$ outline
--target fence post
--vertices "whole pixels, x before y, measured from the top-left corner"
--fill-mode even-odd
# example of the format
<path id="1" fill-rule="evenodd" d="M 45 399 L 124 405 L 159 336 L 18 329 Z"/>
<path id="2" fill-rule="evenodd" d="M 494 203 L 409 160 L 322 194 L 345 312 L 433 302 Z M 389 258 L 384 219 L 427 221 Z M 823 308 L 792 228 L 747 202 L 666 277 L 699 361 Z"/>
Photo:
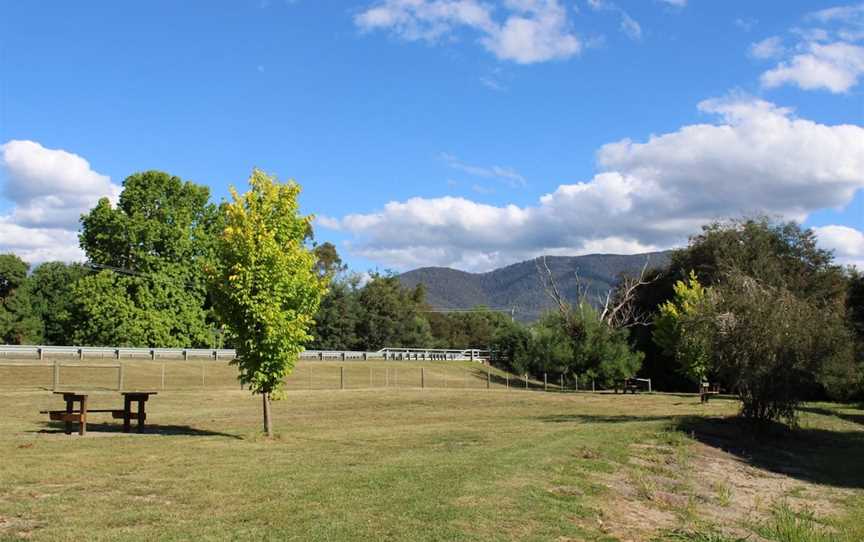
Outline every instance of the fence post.
<path id="1" fill-rule="evenodd" d="M 491 389 L 491 368 L 487 367 L 487 389 Z"/>
<path id="2" fill-rule="evenodd" d="M 344 375 L 344 367 L 340 365 L 340 390 L 344 390 L 345 388 Z"/>
<path id="3" fill-rule="evenodd" d="M 576 374 L 575 376 L 574 374 L 575 387 L 575 391 L 579 392 L 578 378 L 578 374 Z"/>
<path id="4" fill-rule="evenodd" d="M 595 386 L 595 381 L 593 377 L 592 379 L 592 393 L 596 391 Z"/>
<path id="5" fill-rule="evenodd" d="M 505 385 L 507 390 L 509 391 L 509 373 L 505 373 Z"/>
<path id="6" fill-rule="evenodd" d="M 547 373 L 544 372 L 544 392 L 547 391 L 548 391 L 548 384 L 547 377 Z"/>
<path id="7" fill-rule="evenodd" d="M 118 391 L 122 391 L 124 382 L 124 364 L 119 362 L 119 357 L 118 360 L 119 367 L 118 374 Z"/>
<path id="8" fill-rule="evenodd" d="M 37 349 L 38 354 L 38 358 L 40 361 L 44 359 L 43 353 L 43 349 L 41 347 Z"/>
<path id="9" fill-rule="evenodd" d="M 151 360 L 154 361 L 156 360 L 156 353 L 155 349 L 151 349 L 150 353 L 151 355 Z"/>
<path id="10" fill-rule="evenodd" d="M 115 355 L 117 360 L 121 359 L 120 358 L 120 349 L 118 348 L 119 349 L 115 349 Z"/>
<path id="11" fill-rule="evenodd" d="M 79 348 L 78 351 L 79 356 L 79 360 L 83 360 L 84 358 L 84 353 L 83 348 Z"/>
<path id="12" fill-rule="evenodd" d="M 188 359 L 188 351 L 184 349 L 183 352 L 183 357 L 184 361 L 187 361 Z"/>
<path id="13" fill-rule="evenodd" d="M 54 391 L 57 391 L 59 384 L 59 368 L 60 370 L 59 360 L 54 359 L 53 380 L 53 387 Z"/>
<path id="14" fill-rule="evenodd" d="M 164 391 L 165 389 L 165 365 L 164 361 L 161 367 L 161 390 Z"/>
<path id="15" fill-rule="evenodd" d="M 425 368 L 421 367 L 421 389 L 425 389 Z"/>
<path id="16" fill-rule="evenodd" d="M 648 380 L 648 392 L 651 393 L 652 393 L 652 385 L 650 377 Z"/>
<path id="17" fill-rule="evenodd" d="M 563 392 L 564 390 L 564 379 L 563 372 L 560 376 L 560 391 Z"/>
<path id="18" fill-rule="evenodd" d="M 528 388 L 528 377 L 527 373 L 525 373 L 524 378 L 524 384 L 526 391 Z"/>

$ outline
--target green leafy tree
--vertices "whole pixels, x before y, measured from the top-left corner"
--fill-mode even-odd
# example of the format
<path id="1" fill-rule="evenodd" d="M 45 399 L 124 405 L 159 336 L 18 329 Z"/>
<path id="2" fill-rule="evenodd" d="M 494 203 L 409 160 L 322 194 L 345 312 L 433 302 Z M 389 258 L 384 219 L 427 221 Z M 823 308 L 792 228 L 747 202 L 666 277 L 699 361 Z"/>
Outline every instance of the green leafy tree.
<path id="1" fill-rule="evenodd" d="M 432 342 L 431 327 L 421 311 L 424 305 L 424 291 L 421 285 L 413 289 L 404 288 L 397 277 L 391 274 L 383 274 L 374 273 L 369 281 L 360 291 L 358 298 L 360 308 L 359 321 L 357 329 L 358 345 L 361 349 L 373 351 L 386 347 L 421 347 Z"/>
<path id="2" fill-rule="evenodd" d="M 42 323 L 33 309 L 31 296 L 29 291 L 27 273 L 29 269 L 29 265 L 14 254 L 2 254 L 0 258 L 0 341 L 10 344 L 35 344 L 42 341 Z"/>
<path id="3" fill-rule="evenodd" d="M 510 322 L 497 328 L 491 342 L 491 348 L 493 352 L 493 362 L 498 366 L 506 370 L 521 373 L 531 370 L 533 361 L 532 348 L 532 334 L 526 326 L 517 322 Z"/>
<path id="4" fill-rule="evenodd" d="M 47 344 L 58 345 L 68 345 L 74 343 L 73 334 L 77 323 L 72 317 L 72 313 L 75 302 L 74 288 L 78 281 L 91 273 L 86 267 L 77 263 L 47 262 L 38 266 L 28 278 L 28 287 L 34 312 L 44 325 L 44 339 Z"/>
<path id="5" fill-rule="evenodd" d="M 701 382 L 708 376 L 710 357 L 709 346 L 702 335 L 694 327 L 700 325 L 699 312 L 705 302 L 706 290 L 698 281 L 695 274 L 692 270 L 687 280 L 677 281 L 673 287 L 675 294 L 674 298 L 661 305 L 654 323 L 653 337 L 655 342 L 662 347 L 666 354 L 676 359 L 682 372 L 692 381 Z"/>
<path id="6" fill-rule="evenodd" d="M 711 290 L 697 315 L 705 324 L 694 329 L 709 342 L 712 368 L 737 392 L 742 402 L 741 416 L 762 422 L 774 420 L 795 421 L 796 407 L 819 386 L 845 372 L 854 371 L 852 343 L 842 314 L 832 309 L 832 305 L 801 298 L 787 289 L 764 284 L 739 272 L 729 276 Z"/>
<path id="7" fill-rule="evenodd" d="M 635 376 L 641 367 L 644 356 L 642 352 L 632 350 L 628 338 L 628 328 L 614 328 L 601 319 L 596 308 L 583 302 L 573 308 L 571 323 L 581 331 L 575 337 L 571 335 L 574 357 L 573 370 L 597 381 L 602 386 L 608 387 L 621 380 Z"/>
<path id="8" fill-rule="evenodd" d="M 313 333 L 314 339 L 310 346 L 315 349 L 328 350 L 352 350 L 358 348 L 359 341 L 357 331 L 359 321 L 360 307 L 358 299 L 358 277 L 350 277 L 345 280 L 336 280 L 332 281 L 327 293 L 322 299 L 318 312 L 315 317 L 315 324 Z"/>
<path id="9" fill-rule="evenodd" d="M 204 268 L 213 257 L 220 218 L 215 205 L 209 203 L 209 189 L 162 172 L 146 171 L 126 178 L 116 208 L 104 197 L 82 220 L 81 245 L 91 263 L 107 271 L 81 278 L 74 287 L 75 302 L 70 311 L 77 322 L 73 335 L 78 342 L 92 345 L 169 346 L 210 346 L 213 326 Z"/>
<path id="10" fill-rule="evenodd" d="M 301 187 L 293 181 L 283 184 L 259 170 L 254 170 L 249 180 L 250 190 L 241 196 L 232 188 L 232 202 L 224 206 L 224 230 L 218 244 L 218 260 L 213 272 L 215 306 L 222 321 L 227 325 L 235 339 L 240 380 L 263 398 L 264 429 L 269 437 L 273 435 L 270 403 L 274 393 L 279 391 L 286 375 L 292 371 L 299 354 L 312 338 L 309 332 L 322 297 L 326 291 L 326 279 L 316 274 L 314 253 L 304 245 L 311 226 L 311 217 L 300 215 L 297 200 Z"/>

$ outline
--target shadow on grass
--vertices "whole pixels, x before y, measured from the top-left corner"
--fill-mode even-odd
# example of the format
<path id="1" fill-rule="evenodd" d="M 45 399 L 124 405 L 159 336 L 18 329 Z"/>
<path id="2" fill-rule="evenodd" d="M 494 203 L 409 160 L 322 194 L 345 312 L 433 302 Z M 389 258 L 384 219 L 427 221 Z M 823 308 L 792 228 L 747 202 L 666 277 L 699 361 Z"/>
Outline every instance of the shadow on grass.
<path id="1" fill-rule="evenodd" d="M 139 433 L 134 423 L 128 435 L 152 435 L 175 436 L 216 436 L 240 440 L 244 438 L 237 435 L 214 431 L 199 429 L 183 425 L 167 425 L 149 424 L 144 426 L 143 432 Z M 93 423 L 87 422 L 87 433 L 124 435 L 122 424 L 110 423 Z M 44 434 L 61 434 L 65 432 L 64 422 L 43 422 L 44 428 L 34 432 Z M 72 425 L 72 433 L 77 435 L 78 429 L 77 423 Z"/>
<path id="2" fill-rule="evenodd" d="M 555 415 L 541 416 L 534 419 L 549 423 L 607 423 L 611 424 L 616 423 L 647 422 L 658 421 L 671 421 L 676 418 L 673 416 L 646 416 L 624 415 L 586 415 L 575 414 L 571 415 Z"/>
<path id="3" fill-rule="evenodd" d="M 836 431 L 814 428 L 793 428 L 777 423 L 757 427 L 752 422 L 739 418 L 709 418 L 693 416 L 678 419 L 674 426 L 702 443 L 734 455 L 755 467 L 810 482 L 846 488 L 864 488 L 864 464 L 861 460 L 864 455 L 864 431 Z"/>

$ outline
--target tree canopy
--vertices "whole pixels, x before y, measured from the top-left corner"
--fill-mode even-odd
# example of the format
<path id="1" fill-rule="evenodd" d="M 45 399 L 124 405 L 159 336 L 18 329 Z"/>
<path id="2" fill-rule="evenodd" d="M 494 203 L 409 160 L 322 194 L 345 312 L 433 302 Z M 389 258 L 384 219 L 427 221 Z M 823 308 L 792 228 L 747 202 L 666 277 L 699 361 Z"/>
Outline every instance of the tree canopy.
<path id="1" fill-rule="evenodd" d="M 292 371 L 299 354 L 312 337 L 309 333 L 322 296 L 326 291 L 327 278 L 316 273 L 314 252 L 304 245 L 313 217 L 300 215 L 297 200 L 301 187 L 293 181 L 283 184 L 259 170 L 254 170 L 249 180 L 250 191 L 240 196 L 232 187 L 232 201 L 223 207 L 225 226 L 217 245 L 218 255 L 211 272 L 216 309 L 222 322 L 227 325 L 235 340 L 240 380 L 263 397 L 265 431 L 269 437 L 273 435 L 270 402 L 273 393 L 279 391 L 286 375 Z"/>

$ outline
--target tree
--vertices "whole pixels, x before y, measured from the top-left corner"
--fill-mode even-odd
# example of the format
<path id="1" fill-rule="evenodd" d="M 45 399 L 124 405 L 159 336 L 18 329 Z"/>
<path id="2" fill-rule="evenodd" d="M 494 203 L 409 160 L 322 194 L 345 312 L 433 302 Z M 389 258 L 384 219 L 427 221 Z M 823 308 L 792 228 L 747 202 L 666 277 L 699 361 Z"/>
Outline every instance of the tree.
<path id="1" fill-rule="evenodd" d="M 28 287 L 35 315 L 42 321 L 44 329 L 44 339 L 46 344 L 59 345 L 66 345 L 73 344 L 74 331 L 77 323 L 72 317 L 72 313 L 75 302 L 73 289 L 79 280 L 90 273 L 86 267 L 77 263 L 67 264 L 63 262 L 47 262 L 38 266 L 31 275 L 28 281 Z"/>
<path id="2" fill-rule="evenodd" d="M 27 286 L 29 265 L 14 254 L 2 254 L 0 258 L 0 341 L 11 344 L 32 344 L 41 342 L 42 336 L 42 324 L 33 309 L 30 295 Z"/>
<path id="3" fill-rule="evenodd" d="M 673 285 L 678 281 L 686 281 L 691 271 L 695 272 L 701 284 L 707 288 L 722 284 L 732 275 L 743 275 L 757 280 L 760 284 L 786 290 L 800 299 L 810 300 L 832 311 L 842 311 L 846 297 L 846 280 L 843 269 L 835 264 L 831 252 L 819 248 L 813 231 L 802 227 L 794 222 L 779 222 L 766 217 L 756 217 L 713 222 L 703 227 L 701 233 L 692 237 L 687 247 L 674 251 L 667 269 L 656 272 L 656 278 L 637 290 L 636 303 L 644 314 L 655 314 L 664 303 L 675 297 Z M 675 357 L 657 347 L 653 340 L 653 323 L 644 328 L 636 327 L 632 336 L 638 348 L 647 353 L 646 370 L 662 389 L 678 389 L 690 383 L 680 380 L 679 364 Z"/>
<path id="4" fill-rule="evenodd" d="M 347 271 L 347 265 L 344 264 L 335 246 L 329 242 L 325 242 L 315 246 L 314 249 L 316 260 L 315 270 L 319 275 L 324 276 L 334 277 Z"/>
<path id="5" fill-rule="evenodd" d="M 104 197 L 82 220 L 81 245 L 92 265 L 106 271 L 84 277 L 75 285 L 75 302 L 70 311 L 79 322 L 73 336 L 83 344 L 111 344 L 137 346 L 209 346 L 212 339 L 211 330 L 213 325 L 203 269 L 213 257 L 220 219 L 216 207 L 209 202 L 209 189 L 159 171 L 146 171 L 126 178 L 116 208 Z"/>
<path id="6" fill-rule="evenodd" d="M 313 340 L 309 332 L 322 297 L 326 291 L 326 280 L 315 272 L 315 255 L 304 245 L 313 217 L 300 215 L 297 199 L 301 189 L 296 182 L 280 183 L 256 168 L 249 179 L 250 190 L 241 196 L 231 188 L 232 201 L 223 207 L 225 227 L 217 245 L 218 257 L 211 271 L 216 311 L 235 338 L 240 381 L 262 396 L 265 434 L 272 437 L 273 431 L 270 404 L 274 393 L 279 391 L 286 375 L 290 374 L 305 343 Z"/>
<path id="7" fill-rule="evenodd" d="M 699 313 L 706 299 L 706 290 L 698 281 L 695 274 L 692 270 L 687 281 L 677 281 L 674 286 L 675 297 L 661 305 L 654 323 L 653 339 L 667 354 L 678 362 L 680 371 L 692 381 L 700 383 L 706 378 L 709 369 L 710 355 L 709 346 L 703 335 L 695 327 L 700 325 Z"/>
<path id="8" fill-rule="evenodd" d="M 397 277 L 391 274 L 383 274 L 373 273 L 371 279 L 360 291 L 358 298 L 360 312 L 357 332 L 360 349 L 374 351 L 386 347 L 421 347 L 432 342 L 431 327 L 420 311 L 424 303 L 424 291 L 421 285 L 413 289 L 404 288 Z"/>
<path id="9" fill-rule="evenodd" d="M 762 422 L 777 420 L 794 422 L 797 405 L 819 385 L 845 372 L 854 371 L 852 344 L 842 315 L 824 304 L 801 298 L 788 289 L 764 284 L 740 272 L 731 274 L 709 292 L 695 317 L 702 320 L 703 325 L 693 328 L 709 345 L 711 368 L 737 392 L 742 402 L 742 417 Z"/>
<path id="10" fill-rule="evenodd" d="M 360 315 L 360 306 L 358 300 L 358 287 L 359 277 L 354 276 L 343 280 L 336 279 L 331 282 L 327 293 L 322 299 L 318 312 L 315 317 L 315 325 L 312 333 L 314 339 L 310 346 L 315 349 L 330 350 L 352 350 L 357 349 L 360 342 L 357 335 L 357 331 Z M 319 270 L 319 276 L 328 276 L 326 273 L 322 275 Z"/>

